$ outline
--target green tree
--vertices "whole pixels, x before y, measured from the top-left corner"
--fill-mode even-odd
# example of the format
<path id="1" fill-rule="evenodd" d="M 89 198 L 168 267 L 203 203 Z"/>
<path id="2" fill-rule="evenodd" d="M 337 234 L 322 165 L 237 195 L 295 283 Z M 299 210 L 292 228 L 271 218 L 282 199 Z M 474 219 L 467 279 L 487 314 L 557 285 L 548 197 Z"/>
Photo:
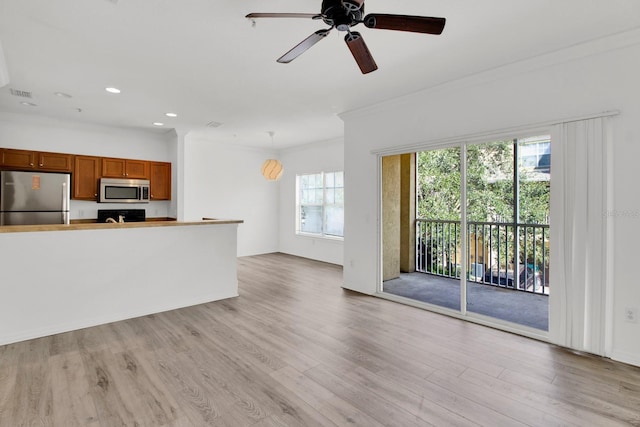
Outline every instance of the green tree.
<path id="1" fill-rule="evenodd" d="M 460 148 L 445 149 L 421 152 L 417 153 L 417 175 L 418 183 L 417 187 L 418 213 L 419 218 L 447 220 L 460 220 Z"/>
<path id="2" fill-rule="evenodd" d="M 469 221 L 484 222 L 513 222 L 515 209 L 514 196 L 514 158 L 513 141 L 500 141 L 490 143 L 467 146 L 467 216 Z M 417 184 L 418 217 L 423 219 L 460 220 L 460 148 L 454 147 L 417 153 Z M 533 172 L 521 167 L 519 173 L 519 200 L 520 222 L 546 224 L 548 220 L 550 187 L 548 179 L 542 179 Z"/>
<path id="3" fill-rule="evenodd" d="M 511 141 L 501 141 L 480 145 L 472 145 L 467 148 L 467 216 L 469 221 L 484 222 L 508 222 L 513 220 L 514 211 L 513 192 L 513 145 Z"/>
<path id="4" fill-rule="evenodd" d="M 483 237 L 484 241 L 505 242 L 500 251 L 504 250 L 497 262 L 505 265 L 514 259 L 515 228 L 509 225 L 487 229 L 479 224 L 477 229 L 473 223 L 515 223 L 516 206 L 514 195 L 514 166 L 518 164 L 518 214 L 518 223 L 537 224 L 548 224 L 550 186 L 549 175 L 536 170 L 530 165 L 525 167 L 522 160 L 515 162 L 514 140 L 508 140 L 468 146 L 466 150 L 466 202 L 470 236 L 491 233 Z M 454 147 L 417 153 L 417 192 L 418 218 L 432 220 L 461 221 L 461 197 L 460 148 Z M 421 233 L 425 233 L 421 240 L 424 268 L 432 272 L 451 271 L 453 259 L 460 244 L 457 231 L 453 232 L 453 241 L 449 230 L 454 224 L 428 223 Z M 521 263 L 534 264 L 539 268 L 548 266 L 548 239 L 543 227 L 521 227 L 519 231 L 518 258 Z"/>

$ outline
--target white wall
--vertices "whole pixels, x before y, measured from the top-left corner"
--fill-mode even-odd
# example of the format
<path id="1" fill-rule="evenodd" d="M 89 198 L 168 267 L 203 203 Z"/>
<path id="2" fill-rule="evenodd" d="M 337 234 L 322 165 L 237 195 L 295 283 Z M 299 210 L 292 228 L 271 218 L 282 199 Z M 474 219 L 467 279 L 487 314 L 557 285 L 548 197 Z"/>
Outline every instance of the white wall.
<path id="1" fill-rule="evenodd" d="M 0 146 L 10 148 L 110 157 L 127 158 L 171 162 L 175 160 L 175 136 L 138 131 L 68 122 L 33 116 L 0 113 Z M 70 208 L 70 219 L 82 219 L 97 218 L 97 209 L 107 209 L 130 208 L 145 209 L 149 217 L 163 217 L 172 216 L 170 209 L 170 202 L 161 201 L 138 205 L 110 204 L 99 204 L 95 202 L 72 200 Z"/>
<path id="2" fill-rule="evenodd" d="M 614 259 L 612 329 L 609 334 L 612 345 L 610 357 L 640 366 L 640 323 L 624 322 L 624 307 L 640 307 L 640 288 L 637 284 L 637 257 L 640 241 L 640 200 L 635 176 L 640 155 L 640 96 L 638 80 L 640 73 L 640 30 L 590 43 L 499 69 L 358 111 L 345 114 L 345 165 L 349 178 L 346 194 L 344 283 L 347 288 L 371 294 L 376 291 L 378 217 L 377 196 L 377 157 L 371 150 L 393 149 L 445 139 L 614 110 L 620 110 L 621 114 L 613 119 L 613 202 L 615 209 L 610 218 L 613 222 L 612 253 Z M 604 211 L 593 215 L 605 215 Z"/>
<path id="3" fill-rule="evenodd" d="M 289 225 L 278 217 L 280 210 L 280 186 L 295 177 L 296 169 L 285 166 L 285 173 L 280 182 L 267 182 L 260 173 L 262 162 L 269 157 L 278 157 L 272 150 L 261 150 L 212 142 L 190 137 L 183 131 L 161 134 L 56 120 L 37 116 L 0 113 L 0 145 L 5 147 L 45 151 L 172 162 L 173 180 L 172 202 L 152 202 L 146 205 L 102 204 L 94 202 L 71 200 L 71 219 L 96 219 L 98 209 L 125 208 L 145 208 L 149 217 L 177 217 L 178 205 L 182 211 L 182 221 L 212 216 L 245 220 L 238 230 L 238 255 L 242 256 L 279 251 L 280 229 L 292 230 L 295 225 L 292 209 L 287 212 Z M 342 143 L 334 141 L 324 145 L 287 150 L 284 154 L 291 159 L 286 161 L 288 165 L 301 164 L 308 165 L 307 169 L 320 170 L 324 168 L 342 169 L 343 163 Z M 283 251 L 335 263 L 342 263 L 342 242 L 329 242 L 316 239 L 291 240 L 285 237 Z M 295 197 L 295 183 L 290 196 Z M 307 150 L 312 150 L 308 156 L 303 153 Z"/>
<path id="4" fill-rule="evenodd" d="M 144 315 L 237 296 L 236 235 L 238 224 L 208 224 L 138 228 L 134 225 L 103 225 L 104 229 L 0 233 L 0 268 L 2 275 L 0 284 L 0 345 Z"/>
<path id="5" fill-rule="evenodd" d="M 265 159 L 274 157 L 274 153 L 269 151 L 235 146 L 231 143 L 218 143 L 186 135 L 185 139 L 184 170 L 184 220 L 189 221 L 208 217 L 245 220 L 238 228 L 238 257 L 278 251 L 278 212 L 279 182 L 268 182 L 261 174 L 261 166 Z"/>
<path id="6" fill-rule="evenodd" d="M 279 251 L 285 253 L 340 265 L 343 263 L 343 240 L 300 236 L 295 234 L 296 220 L 296 175 L 323 172 L 340 171 L 344 170 L 344 144 L 342 139 L 311 144 L 282 150 L 279 155 L 286 171 L 280 181 L 279 224 Z"/>

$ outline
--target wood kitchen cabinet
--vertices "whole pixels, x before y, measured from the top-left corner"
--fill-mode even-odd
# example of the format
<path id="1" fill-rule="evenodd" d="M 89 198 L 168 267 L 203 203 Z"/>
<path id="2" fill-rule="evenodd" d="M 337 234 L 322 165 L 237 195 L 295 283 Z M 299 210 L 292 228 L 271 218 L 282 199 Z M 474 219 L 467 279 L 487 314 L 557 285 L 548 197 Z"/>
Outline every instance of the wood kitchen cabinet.
<path id="1" fill-rule="evenodd" d="M 38 159 L 37 168 L 50 171 L 71 172 L 72 170 L 72 155 L 59 153 L 41 152 L 37 154 Z"/>
<path id="2" fill-rule="evenodd" d="M 99 180 L 101 176 L 101 158 L 92 156 L 75 156 L 74 163 L 74 171 L 72 177 L 72 185 L 73 189 L 72 196 L 73 199 L 85 200 L 98 201 L 99 184 Z"/>
<path id="3" fill-rule="evenodd" d="M 100 178 L 150 179 L 150 200 L 171 200 L 172 186 L 171 163 L 142 160 L 79 155 L 5 148 L 0 148 L 0 168 L 4 169 L 27 170 L 36 170 L 56 172 L 72 172 L 72 199 L 94 201 L 99 200 L 99 184 Z"/>
<path id="4" fill-rule="evenodd" d="M 102 158 L 102 176 L 112 178 L 143 179 L 149 179 L 149 162 L 142 160 L 123 159 L 117 158 Z"/>
<path id="5" fill-rule="evenodd" d="M 35 169 L 46 171 L 65 172 L 72 172 L 72 155 L 62 153 L 40 152 L 27 150 L 9 149 L 2 149 L 0 163 L 2 167 L 28 170 Z"/>
<path id="6" fill-rule="evenodd" d="M 11 149 L 5 149 L 1 149 L 1 154 L 0 165 L 4 167 L 10 168 L 27 169 L 34 169 L 36 162 L 36 152 L 32 151 L 25 150 Z"/>
<path id="7" fill-rule="evenodd" d="M 150 162 L 150 192 L 152 201 L 161 200 L 171 200 L 172 177 L 171 172 L 171 163 L 161 162 Z"/>

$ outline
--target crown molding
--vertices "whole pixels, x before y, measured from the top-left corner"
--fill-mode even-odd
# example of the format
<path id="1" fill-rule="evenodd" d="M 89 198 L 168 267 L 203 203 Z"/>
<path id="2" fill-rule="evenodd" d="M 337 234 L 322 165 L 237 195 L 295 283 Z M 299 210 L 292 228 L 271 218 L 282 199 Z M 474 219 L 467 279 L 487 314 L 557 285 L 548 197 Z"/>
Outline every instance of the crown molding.
<path id="1" fill-rule="evenodd" d="M 423 98 L 437 92 L 443 92 L 481 85 L 525 73 L 529 73 L 588 57 L 594 56 L 640 44 L 640 26 L 633 29 L 580 43 L 523 60 L 503 65 L 489 69 L 457 79 L 443 82 L 416 92 L 387 100 L 358 109 L 344 112 L 338 115 L 342 119 L 357 118 L 379 111 L 399 107 L 410 102 L 417 97 Z"/>

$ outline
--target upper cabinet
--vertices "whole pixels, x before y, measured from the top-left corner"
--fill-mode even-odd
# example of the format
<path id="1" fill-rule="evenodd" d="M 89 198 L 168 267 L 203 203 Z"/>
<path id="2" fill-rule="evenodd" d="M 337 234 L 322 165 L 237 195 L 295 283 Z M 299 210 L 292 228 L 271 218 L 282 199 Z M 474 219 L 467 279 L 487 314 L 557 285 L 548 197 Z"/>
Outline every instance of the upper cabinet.
<path id="1" fill-rule="evenodd" d="M 149 179 L 149 162 L 142 160 L 123 159 L 117 158 L 102 158 L 102 176 L 112 178 L 141 179 Z"/>
<path id="2" fill-rule="evenodd" d="M 72 155 L 60 153 L 40 152 L 27 150 L 9 149 L 1 148 L 0 165 L 5 168 L 25 169 L 23 170 L 37 169 L 45 171 L 72 172 Z"/>
<path id="3" fill-rule="evenodd" d="M 126 170 L 127 178 L 149 179 L 149 162 L 141 160 L 132 160 L 128 159 L 126 162 Z"/>
<path id="4" fill-rule="evenodd" d="M 54 153 L 42 152 L 38 154 L 38 168 L 54 171 L 71 172 L 72 170 L 72 155 L 68 154 Z"/>
<path id="5" fill-rule="evenodd" d="M 150 162 L 150 188 L 151 200 L 171 200 L 171 186 L 172 182 L 171 171 L 171 163 L 159 162 Z"/>
<path id="6" fill-rule="evenodd" d="M 4 167 L 12 167 L 24 169 L 31 169 L 35 168 L 36 158 L 36 153 L 32 151 L 11 149 L 1 149 L 1 155 L 0 164 Z"/>
<path id="7" fill-rule="evenodd" d="M 150 179 L 150 200 L 171 200 L 172 186 L 171 163 L 142 160 L 78 155 L 5 148 L 0 148 L 0 169 L 35 170 L 54 172 L 68 172 L 72 174 L 72 199 L 98 201 L 99 183 L 100 178 Z"/>
<path id="8" fill-rule="evenodd" d="M 74 171 L 72 177 L 72 184 L 73 188 L 72 199 L 98 201 L 98 196 L 101 162 L 101 158 L 92 156 L 75 156 L 74 165 Z"/>

